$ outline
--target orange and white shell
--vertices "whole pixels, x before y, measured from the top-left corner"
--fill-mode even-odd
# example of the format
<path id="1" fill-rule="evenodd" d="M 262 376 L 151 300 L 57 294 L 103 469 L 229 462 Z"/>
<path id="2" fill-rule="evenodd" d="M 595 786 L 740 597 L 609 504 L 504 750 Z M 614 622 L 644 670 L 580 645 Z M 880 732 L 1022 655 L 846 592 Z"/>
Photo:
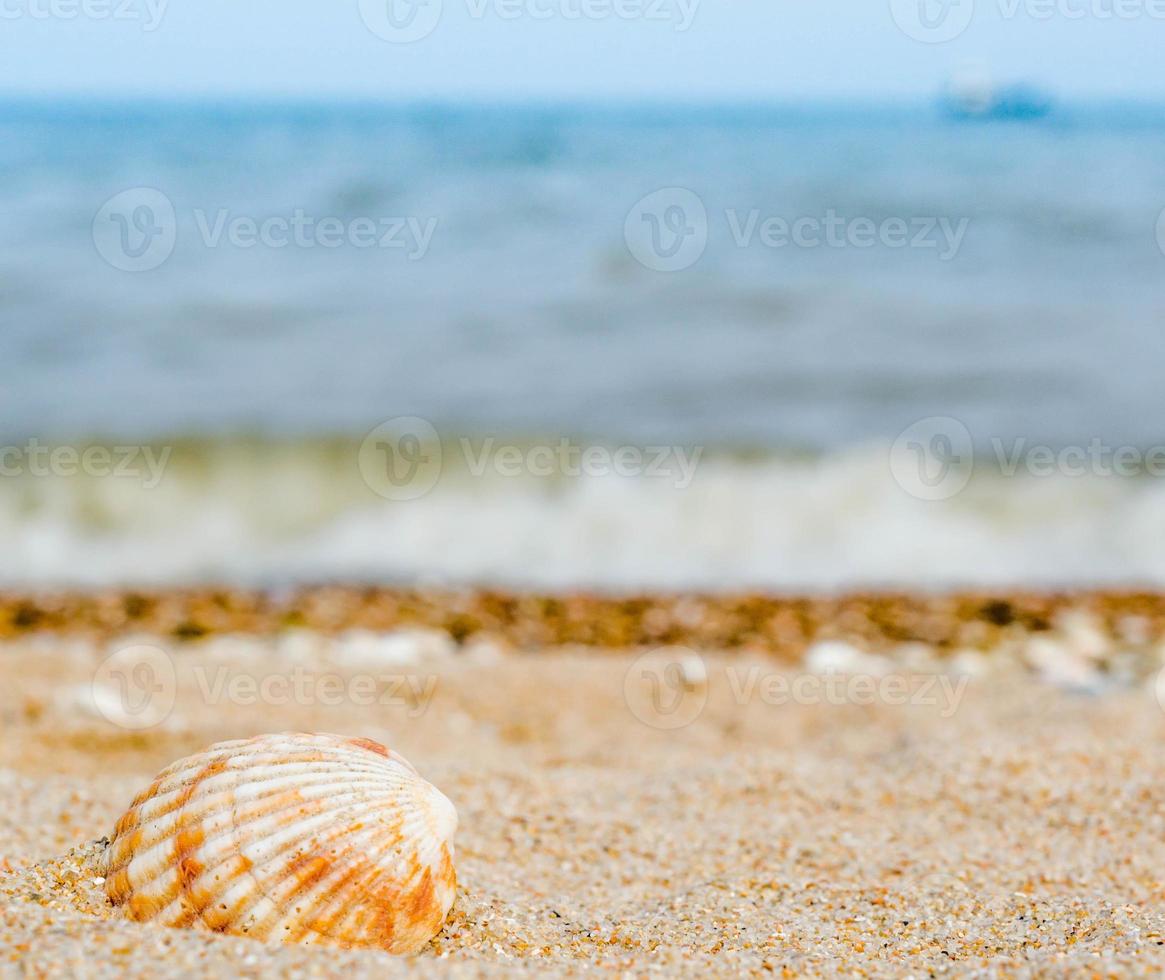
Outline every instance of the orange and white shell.
<path id="1" fill-rule="evenodd" d="M 279 734 L 217 744 L 164 769 L 118 822 L 107 855 L 105 888 L 109 899 L 132 919 L 253 937 L 264 941 L 379 948 L 395 953 L 416 952 L 439 932 L 456 895 L 452 845 L 458 819 L 453 805 L 401 756 L 370 740 L 325 734 Z"/>

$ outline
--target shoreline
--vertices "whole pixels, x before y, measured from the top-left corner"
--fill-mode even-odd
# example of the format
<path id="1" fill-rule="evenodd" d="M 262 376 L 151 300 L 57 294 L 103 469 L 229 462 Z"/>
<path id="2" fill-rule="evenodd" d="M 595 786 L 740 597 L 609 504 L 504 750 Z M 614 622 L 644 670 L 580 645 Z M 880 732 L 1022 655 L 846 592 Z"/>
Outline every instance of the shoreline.
<path id="1" fill-rule="evenodd" d="M 183 643 L 231 633 L 268 636 L 299 629 L 330 636 L 350 630 L 389 631 L 414 628 L 442 630 L 460 645 L 484 639 L 518 651 L 569 646 L 616 651 L 666 645 L 721 651 L 759 651 L 796 661 L 812 643 L 835 640 L 876 651 L 911 643 L 925 644 L 941 655 L 961 650 L 989 651 L 1017 637 L 1050 632 L 1067 616 L 1082 616 L 1115 644 L 1140 646 L 1165 637 L 1165 591 L 1104 589 L 1084 590 L 983 589 L 936 592 L 891 590 L 820 594 L 669 592 L 603 593 L 595 591 L 538 592 L 485 588 L 438 589 L 361 585 L 321 585 L 267 590 L 229 587 L 198 587 L 157 590 L 121 589 L 0 591 L 0 641 L 43 634 L 101 639 L 144 633 Z"/>

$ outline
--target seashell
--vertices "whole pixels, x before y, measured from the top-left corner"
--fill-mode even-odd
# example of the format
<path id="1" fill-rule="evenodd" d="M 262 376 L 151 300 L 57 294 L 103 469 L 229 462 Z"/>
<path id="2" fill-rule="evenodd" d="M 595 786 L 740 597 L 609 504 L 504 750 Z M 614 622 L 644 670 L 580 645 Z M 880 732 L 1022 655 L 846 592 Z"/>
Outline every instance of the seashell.
<path id="1" fill-rule="evenodd" d="M 368 739 L 325 734 L 280 734 L 220 743 L 165 768 L 118 822 L 107 854 L 105 887 L 109 899 L 132 919 L 252 937 L 266 941 L 378 948 L 394 953 L 416 952 L 439 932 L 456 896 L 453 841 L 458 819 L 453 804 L 399 755 Z"/>

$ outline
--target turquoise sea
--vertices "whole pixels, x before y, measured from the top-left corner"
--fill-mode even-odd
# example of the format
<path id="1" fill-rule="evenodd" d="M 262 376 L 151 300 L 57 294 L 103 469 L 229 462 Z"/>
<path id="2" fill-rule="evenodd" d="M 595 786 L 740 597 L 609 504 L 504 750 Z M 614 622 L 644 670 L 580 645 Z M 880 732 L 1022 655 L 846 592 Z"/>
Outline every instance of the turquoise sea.
<path id="1" fill-rule="evenodd" d="M 955 121 L 932 106 L 383 106 L 368 104 L 3 103 L 0 114 L 0 446 L 148 444 L 173 451 L 160 485 L 15 472 L 0 480 L 4 581 L 386 577 L 614 584 L 811 585 L 920 581 L 1165 580 L 1154 533 L 1165 528 L 1165 501 L 1154 478 L 1001 477 L 995 445 L 1154 447 L 1165 440 L 1165 108 L 1061 105 L 1046 119 L 1023 123 Z M 450 446 L 465 438 L 524 448 L 545 444 L 699 448 L 703 462 L 687 488 L 668 487 L 640 473 L 594 478 L 474 475 L 456 448 L 435 491 L 406 506 L 369 492 L 356 463 L 361 440 L 380 423 L 401 417 L 422 418 Z M 918 501 L 890 479 L 886 448 L 915 421 L 954 417 L 975 445 L 975 481 L 947 502 Z"/>

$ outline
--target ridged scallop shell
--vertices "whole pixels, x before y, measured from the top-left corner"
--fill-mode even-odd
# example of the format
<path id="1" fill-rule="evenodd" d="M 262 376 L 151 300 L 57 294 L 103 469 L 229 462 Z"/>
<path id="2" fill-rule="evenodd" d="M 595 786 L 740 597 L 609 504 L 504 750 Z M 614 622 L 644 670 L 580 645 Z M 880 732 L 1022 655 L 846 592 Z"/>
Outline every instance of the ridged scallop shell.
<path id="1" fill-rule="evenodd" d="M 450 801 L 421 777 L 403 757 L 370 740 L 323 734 L 279 734 L 217 744 L 164 769 L 118 822 L 107 856 L 105 892 L 130 918 L 283 942 L 381 948 L 397 954 L 417 951 L 439 932 L 456 894 L 452 844 L 458 818 Z"/>

